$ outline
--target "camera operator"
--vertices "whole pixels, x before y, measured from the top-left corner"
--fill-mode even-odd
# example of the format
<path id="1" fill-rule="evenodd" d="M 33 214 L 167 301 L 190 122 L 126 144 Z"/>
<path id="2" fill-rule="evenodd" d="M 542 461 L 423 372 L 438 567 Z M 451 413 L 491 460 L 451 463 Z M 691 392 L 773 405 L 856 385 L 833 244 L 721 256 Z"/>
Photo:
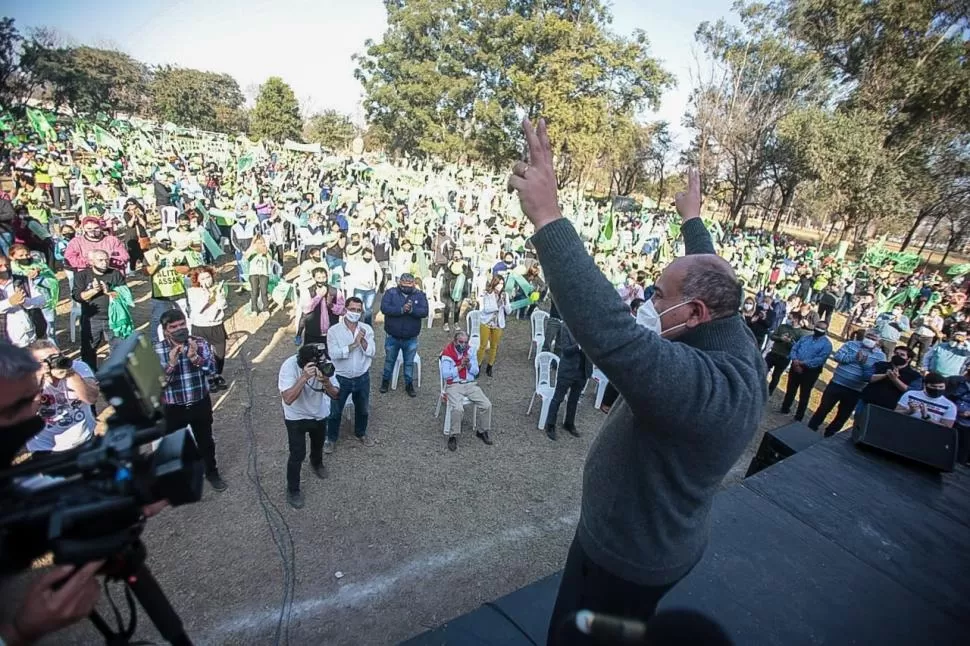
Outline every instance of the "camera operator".
<path id="1" fill-rule="evenodd" d="M 168 428 L 179 428 L 189 424 L 205 464 L 206 478 L 214 490 L 221 492 L 229 488 L 217 470 L 214 440 L 212 434 L 213 414 L 208 382 L 209 376 L 215 374 L 216 367 L 212 351 L 208 343 L 202 338 L 189 335 L 185 314 L 178 308 L 165 311 L 160 318 L 164 338 L 153 346 L 162 365 L 166 380 L 163 392 L 163 413 Z"/>
<path id="2" fill-rule="evenodd" d="M 96 421 L 90 406 L 97 401 L 99 390 L 93 373 L 84 361 L 70 359 L 61 353 L 54 342 L 46 338 L 33 342 L 30 347 L 34 357 L 40 364 L 39 376 L 42 390 L 40 401 L 39 415 L 45 422 L 44 429 L 27 442 L 27 449 L 33 454 L 68 450 L 90 440 L 95 431 Z"/>
<path id="3" fill-rule="evenodd" d="M 20 607 L 9 621 L 0 625 L 0 637 L 7 646 L 31 643 L 42 637 L 87 617 L 96 604 L 101 588 L 93 576 L 103 563 L 93 561 L 77 571 L 71 566 L 59 566 L 40 576 L 30 584 L 23 595 Z M 26 441 L 44 429 L 44 420 L 37 415 L 41 403 L 42 389 L 37 377 L 42 368 L 30 350 L 7 344 L 0 344 L 0 459 L 3 467 L 8 466 Z"/>
<path id="4" fill-rule="evenodd" d="M 326 476 L 323 461 L 323 449 L 330 410 L 330 400 L 339 397 L 339 383 L 332 373 L 328 379 L 322 370 L 326 360 L 323 349 L 316 344 L 304 344 L 297 354 L 286 359 L 280 367 L 278 385 L 281 394 L 284 420 L 287 431 L 289 452 L 286 475 L 288 503 L 297 510 L 304 506 L 304 499 L 300 489 L 300 471 L 306 455 L 306 434 L 310 439 L 310 464 L 317 477 L 323 480 Z"/>

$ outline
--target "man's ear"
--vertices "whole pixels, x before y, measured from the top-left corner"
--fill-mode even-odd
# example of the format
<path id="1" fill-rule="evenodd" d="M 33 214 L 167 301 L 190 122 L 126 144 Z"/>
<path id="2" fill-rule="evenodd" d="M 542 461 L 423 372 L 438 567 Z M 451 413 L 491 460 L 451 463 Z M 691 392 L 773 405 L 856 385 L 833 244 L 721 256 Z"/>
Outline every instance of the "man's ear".
<path id="1" fill-rule="evenodd" d="M 690 301 L 685 307 L 689 312 L 687 320 L 685 322 L 686 328 L 692 328 L 709 321 L 713 318 L 709 309 L 705 303 L 701 301 Z"/>

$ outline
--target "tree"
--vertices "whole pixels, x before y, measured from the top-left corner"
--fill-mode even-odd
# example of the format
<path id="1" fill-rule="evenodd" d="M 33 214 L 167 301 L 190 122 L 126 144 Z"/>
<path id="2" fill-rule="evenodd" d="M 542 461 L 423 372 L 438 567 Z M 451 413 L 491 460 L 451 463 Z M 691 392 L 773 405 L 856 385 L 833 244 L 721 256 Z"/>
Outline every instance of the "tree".
<path id="1" fill-rule="evenodd" d="M 33 40 L 24 50 L 20 60 L 21 70 L 30 81 L 30 87 L 41 86 L 56 106 L 66 106 L 78 113 L 116 112 L 143 113 L 148 105 L 147 88 L 149 72 L 146 66 L 123 52 L 82 46 L 53 48 L 38 40 Z"/>
<path id="2" fill-rule="evenodd" d="M 661 207 L 667 194 L 667 181 L 672 160 L 674 145 L 669 129 L 669 123 L 665 121 L 659 121 L 652 126 L 649 146 L 646 152 L 646 167 L 653 177 L 657 187 L 657 206 Z"/>
<path id="3" fill-rule="evenodd" d="M 220 74 L 192 69 L 165 66 L 156 69 L 150 88 L 152 100 L 152 112 L 160 121 L 170 121 L 180 126 L 201 128 L 206 130 L 226 132 L 239 132 L 245 130 L 245 114 L 242 109 L 244 98 L 236 80 L 227 74 Z"/>
<path id="4" fill-rule="evenodd" d="M 342 114 L 335 110 L 327 110 L 317 114 L 307 120 L 304 130 L 304 136 L 306 141 L 321 143 L 324 147 L 334 150 L 344 150 L 348 148 L 356 134 L 356 129 L 349 116 Z"/>
<path id="5" fill-rule="evenodd" d="M 389 147 L 394 151 L 425 156 L 438 155 L 453 161 L 476 160 L 497 168 L 522 151 L 518 123 L 524 115 L 546 117 L 551 136 L 558 143 L 557 158 L 560 184 L 582 183 L 615 139 L 613 130 L 642 108 L 656 106 L 663 91 L 674 80 L 649 53 L 649 42 L 641 31 L 629 39 L 618 37 L 607 30 L 610 14 L 600 0 L 385 0 L 389 24 L 381 43 L 368 42 L 365 55 L 356 57 L 359 66 L 356 73 L 365 90 L 364 105 L 369 123 L 380 126 L 390 136 Z"/>
<path id="6" fill-rule="evenodd" d="M 269 78 L 260 88 L 255 107 L 250 114 L 250 134 L 258 138 L 266 138 L 280 143 L 285 139 L 300 139 L 302 124 L 298 101 L 291 87 L 280 78 L 275 76 Z"/>
<path id="7" fill-rule="evenodd" d="M 19 100 L 18 75 L 18 52 L 23 39 L 14 25 L 14 20 L 8 17 L 0 19 L 0 105 L 8 106 Z"/>

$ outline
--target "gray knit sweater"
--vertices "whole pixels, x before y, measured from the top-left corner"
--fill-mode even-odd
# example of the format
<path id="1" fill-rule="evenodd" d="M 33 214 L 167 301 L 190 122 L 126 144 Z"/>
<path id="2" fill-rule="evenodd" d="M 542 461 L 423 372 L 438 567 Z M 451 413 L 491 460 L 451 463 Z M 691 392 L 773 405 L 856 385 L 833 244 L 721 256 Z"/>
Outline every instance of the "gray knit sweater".
<path id="1" fill-rule="evenodd" d="M 767 398 L 764 361 L 751 333 L 738 314 L 700 325 L 672 343 L 638 325 L 615 290 L 595 265 L 570 223 L 562 218 L 540 229 L 532 238 L 561 316 L 594 364 L 601 369 L 621 394 L 591 447 L 585 467 L 578 539 L 589 557 L 614 575 L 641 585 L 663 585 L 680 579 L 700 560 L 708 542 L 710 506 L 723 478 L 736 462 L 757 430 Z M 699 218 L 686 221 L 682 227 L 687 253 L 715 253 L 710 236 Z"/>

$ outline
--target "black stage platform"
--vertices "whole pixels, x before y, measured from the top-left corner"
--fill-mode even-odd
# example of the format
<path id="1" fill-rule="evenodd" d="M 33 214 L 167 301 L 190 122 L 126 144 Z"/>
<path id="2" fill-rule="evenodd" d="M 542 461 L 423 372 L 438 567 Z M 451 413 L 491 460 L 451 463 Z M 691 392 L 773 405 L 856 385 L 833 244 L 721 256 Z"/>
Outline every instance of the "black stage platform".
<path id="1" fill-rule="evenodd" d="M 931 644 L 935 646 L 970 644 L 970 471 L 962 466 L 952 473 L 940 475 L 853 446 L 845 432 L 795 455 L 722 492 L 715 500 L 711 544 L 699 566 L 666 596 L 659 608 L 692 608 L 718 620 L 738 645 L 759 644 L 785 646 L 817 644 L 900 645 Z M 543 643 L 558 583 L 557 573 L 406 642 L 407 646 L 524 646 Z"/>

